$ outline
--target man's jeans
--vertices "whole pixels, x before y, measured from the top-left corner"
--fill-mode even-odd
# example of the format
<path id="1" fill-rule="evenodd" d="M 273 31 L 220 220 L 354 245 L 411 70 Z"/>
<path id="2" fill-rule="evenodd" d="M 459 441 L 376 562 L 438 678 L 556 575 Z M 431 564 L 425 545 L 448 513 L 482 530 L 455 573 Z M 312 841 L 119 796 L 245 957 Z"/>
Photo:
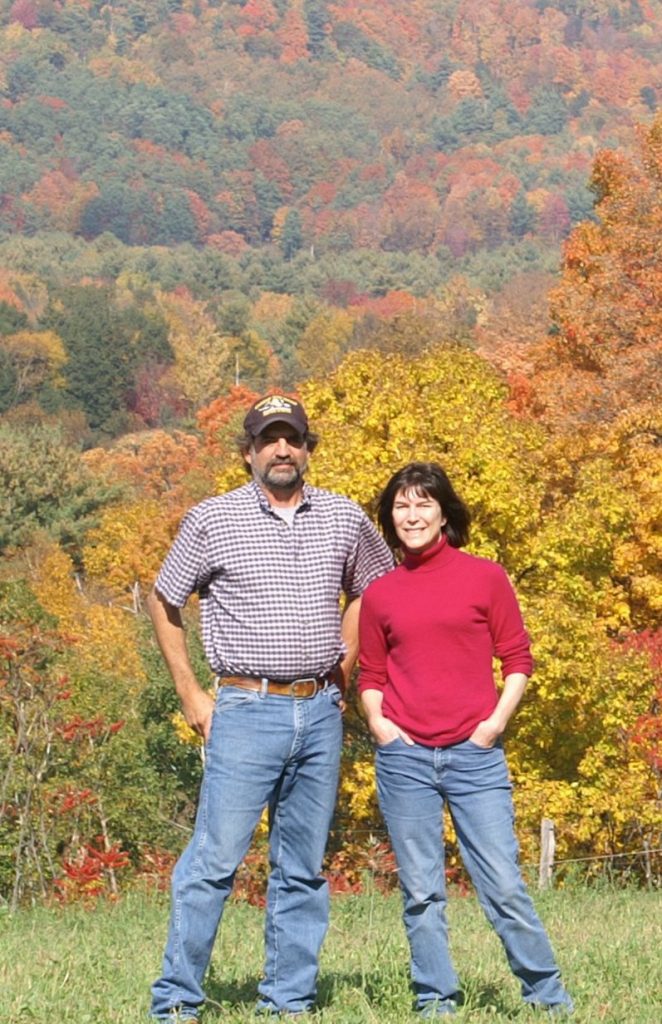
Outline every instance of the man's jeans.
<path id="1" fill-rule="evenodd" d="M 309 700 L 257 693 L 230 686 L 219 688 L 208 747 L 194 834 L 173 872 L 171 919 L 161 978 L 153 985 L 151 1016 L 167 1019 L 176 1008 L 181 1018 L 195 1017 L 204 1000 L 202 985 L 226 899 L 231 891 L 237 868 L 244 857 L 265 805 L 270 809 L 270 876 L 267 893 L 265 973 L 259 988 L 263 1010 L 299 1012 L 310 1007 L 315 999 L 318 955 L 328 925 L 328 886 L 320 872 L 336 795 L 342 731 L 339 690 L 333 685 Z"/>
<path id="2" fill-rule="evenodd" d="M 503 944 L 512 970 L 520 981 L 524 1000 L 531 1004 L 550 1007 L 561 1003 L 571 1009 L 573 1005 L 561 982 L 550 943 L 528 895 L 520 873 L 509 776 L 502 747 L 482 748 L 468 740 L 445 748 L 409 746 L 399 738 L 377 749 L 377 776 L 380 805 L 391 837 L 404 897 L 404 921 L 411 952 L 411 971 L 418 1010 L 452 1012 L 460 986 L 449 955 L 443 841 L 443 804 L 447 801 L 457 834 L 461 854 L 485 912 Z"/>

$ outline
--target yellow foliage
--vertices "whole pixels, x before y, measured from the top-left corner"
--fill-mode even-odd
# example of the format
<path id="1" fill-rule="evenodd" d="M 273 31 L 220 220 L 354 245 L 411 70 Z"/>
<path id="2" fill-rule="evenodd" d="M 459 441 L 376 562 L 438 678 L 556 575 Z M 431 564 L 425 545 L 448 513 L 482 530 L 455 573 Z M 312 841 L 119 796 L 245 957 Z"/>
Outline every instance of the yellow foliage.
<path id="1" fill-rule="evenodd" d="M 326 379 L 307 381 L 300 390 L 313 427 L 321 433 L 321 441 L 311 465 L 311 481 L 347 494 L 369 508 L 393 471 L 412 459 L 440 461 L 475 515 L 471 549 L 480 554 L 501 559 L 509 567 L 526 538 L 538 525 L 543 487 L 540 471 L 544 435 L 536 427 L 514 419 L 505 408 L 505 387 L 486 363 L 463 346 L 438 346 L 413 361 L 398 354 L 356 352 L 347 357 L 336 372 Z"/>
<path id="2" fill-rule="evenodd" d="M 297 357 L 300 368 L 306 377 L 322 375 L 335 369 L 344 355 L 352 337 L 357 317 L 355 312 L 344 310 L 325 310 L 312 319 L 303 333 L 297 346 Z"/>
<path id="3" fill-rule="evenodd" d="M 78 655 L 83 665 L 89 669 L 96 669 L 100 674 L 112 676 L 122 679 L 129 689 L 134 689 L 145 680 L 145 676 L 140 657 L 136 644 L 135 625 L 135 618 L 122 609 L 107 605 L 91 604 L 87 611 L 84 637 L 78 649 Z"/>
<path id="4" fill-rule="evenodd" d="M 181 743 L 195 746 L 202 747 L 202 737 L 191 728 L 187 723 L 181 711 L 177 711 L 171 716 L 171 720 L 176 736 Z"/>
<path id="5" fill-rule="evenodd" d="M 75 641 L 75 645 L 66 659 L 70 674 L 75 679 L 93 678 L 100 676 L 115 679 L 122 693 L 134 692 L 144 681 L 144 674 L 136 640 L 136 616 L 121 608 L 93 602 L 76 585 L 72 560 L 65 552 L 54 546 L 45 552 L 36 568 L 32 589 L 44 609 L 57 617 L 59 631 Z"/>
<path id="6" fill-rule="evenodd" d="M 348 811 L 353 821 L 373 821 L 377 815 L 377 803 L 374 761 L 370 760 L 354 761 L 344 764 L 340 784 L 340 802 Z"/>
<path id="7" fill-rule="evenodd" d="M 159 293 L 158 304 L 169 325 L 169 340 L 175 356 L 175 364 L 172 372 L 181 391 L 195 407 L 209 403 L 224 386 L 229 387 L 233 380 L 234 368 L 233 340 L 222 335 L 211 317 L 205 310 L 204 304 L 188 296 Z"/>
<path id="8" fill-rule="evenodd" d="M 124 593 L 137 583 L 143 588 L 150 586 L 155 577 L 176 530 L 178 514 L 171 512 L 156 500 L 145 500 L 132 504 L 124 504 L 108 508 L 102 516 L 100 526 L 89 532 L 83 555 L 87 575 L 117 593 Z"/>
<path id="9" fill-rule="evenodd" d="M 74 566 L 71 558 L 60 548 L 54 545 L 49 548 L 40 562 L 37 576 L 32 588 L 43 608 L 58 619 L 62 629 L 68 631 L 73 635 L 81 628 L 84 611 L 84 603 L 75 585 L 74 574 Z"/>
<path id="10" fill-rule="evenodd" d="M 60 371 L 68 359 L 60 337 L 52 331 L 44 331 L 36 332 L 24 330 L 0 337 L 0 349 L 10 361 L 16 375 L 16 391 L 19 396 L 28 396 L 37 388 L 48 380 L 55 387 L 63 386 L 63 378 Z"/>
<path id="11" fill-rule="evenodd" d="M 263 292 L 253 306 L 252 311 L 252 319 L 257 322 L 271 323 L 284 320 L 291 312 L 294 301 L 292 296 L 285 294 L 269 292 Z"/>

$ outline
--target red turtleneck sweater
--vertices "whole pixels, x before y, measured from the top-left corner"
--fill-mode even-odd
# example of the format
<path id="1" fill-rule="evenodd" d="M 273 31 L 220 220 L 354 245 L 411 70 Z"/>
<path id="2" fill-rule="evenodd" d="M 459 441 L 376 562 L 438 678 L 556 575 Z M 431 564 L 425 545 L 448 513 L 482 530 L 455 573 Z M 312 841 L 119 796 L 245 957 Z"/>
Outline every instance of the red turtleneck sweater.
<path id="1" fill-rule="evenodd" d="M 513 588 L 501 565 L 448 546 L 445 535 L 436 545 L 420 555 L 407 554 L 402 565 L 372 583 L 363 594 L 360 618 L 359 692 L 370 689 L 383 691 L 382 713 L 409 734 L 416 742 L 426 746 L 444 746 L 468 739 L 478 723 L 491 715 L 498 699 L 492 668 L 492 657 L 500 659 L 503 677 L 518 672 L 530 675 L 533 670 L 528 638 Z"/>

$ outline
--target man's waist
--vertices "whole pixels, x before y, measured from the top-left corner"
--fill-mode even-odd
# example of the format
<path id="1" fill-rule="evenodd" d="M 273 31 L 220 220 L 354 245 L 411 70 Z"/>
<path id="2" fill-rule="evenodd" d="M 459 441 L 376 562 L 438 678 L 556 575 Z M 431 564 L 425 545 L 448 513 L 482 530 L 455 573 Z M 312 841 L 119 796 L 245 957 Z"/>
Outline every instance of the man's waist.
<path id="1" fill-rule="evenodd" d="M 303 699 L 309 698 L 332 685 L 336 685 L 342 689 L 343 685 L 343 677 L 338 665 L 327 672 L 316 675 L 306 675 L 285 679 L 266 676 L 240 675 L 218 675 L 217 680 L 217 686 L 235 686 L 239 688 L 267 694 Z"/>

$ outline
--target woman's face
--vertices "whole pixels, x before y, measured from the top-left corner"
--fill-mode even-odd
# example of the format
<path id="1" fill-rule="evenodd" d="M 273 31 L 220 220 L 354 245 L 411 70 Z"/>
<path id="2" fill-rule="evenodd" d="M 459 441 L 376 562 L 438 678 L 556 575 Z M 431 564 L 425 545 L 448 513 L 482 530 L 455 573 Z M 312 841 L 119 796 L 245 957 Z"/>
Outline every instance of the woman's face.
<path id="1" fill-rule="evenodd" d="M 397 491 L 393 504 L 392 515 L 394 528 L 400 542 L 409 552 L 420 554 L 435 544 L 440 538 L 446 519 L 438 502 L 424 492 L 411 489 Z"/>

